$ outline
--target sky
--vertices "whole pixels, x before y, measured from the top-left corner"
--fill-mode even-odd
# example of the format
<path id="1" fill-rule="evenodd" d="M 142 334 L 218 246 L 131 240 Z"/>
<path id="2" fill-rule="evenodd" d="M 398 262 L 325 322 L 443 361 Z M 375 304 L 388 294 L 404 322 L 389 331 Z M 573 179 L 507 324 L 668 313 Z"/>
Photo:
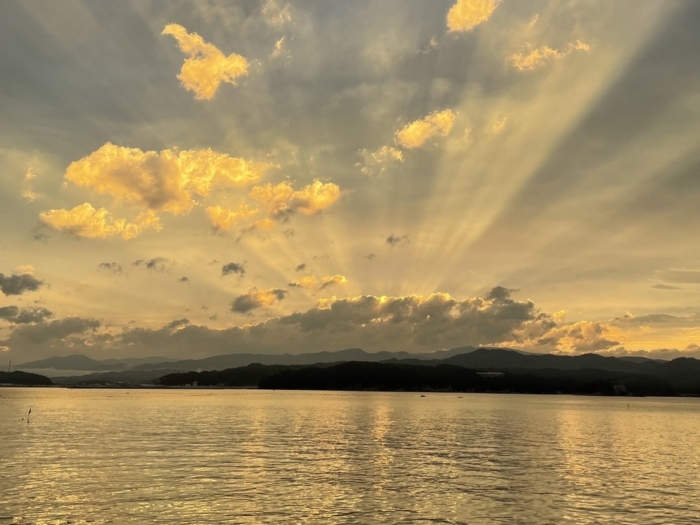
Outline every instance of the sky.
<path id="1" fill-rule="evenodd" d="M 700 357 L 700 54 L 700 3 L 691 1 L 517 0 L 243 0 L 7 1 L 0 9 L 0 357 L 21 362 L 57 355 L 84 354 L 97 359 L 154 356 L 192 358 L 229 353 L 298 353 L 347 349 L 425 352 L 468 345 L 501 346 L 543 353 Z"/>

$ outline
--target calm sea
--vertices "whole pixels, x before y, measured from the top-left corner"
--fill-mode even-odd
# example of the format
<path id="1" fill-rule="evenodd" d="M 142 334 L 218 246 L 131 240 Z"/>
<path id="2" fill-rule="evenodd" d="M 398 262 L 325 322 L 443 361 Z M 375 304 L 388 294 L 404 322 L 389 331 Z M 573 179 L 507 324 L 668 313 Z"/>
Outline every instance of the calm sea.
<path id="1" fill-rule="evenodd" d="M 0 524 L 148 524 L 299 523 L 309 524 L 438 523 L 487 524 L 700 524 L 700 399 L 638 399 L 544 396 L 383 393 L 281 392 L 234 390 L 89 390 L 0 388 Z M 30 424 L 23 420 L 32 406 Z"/>

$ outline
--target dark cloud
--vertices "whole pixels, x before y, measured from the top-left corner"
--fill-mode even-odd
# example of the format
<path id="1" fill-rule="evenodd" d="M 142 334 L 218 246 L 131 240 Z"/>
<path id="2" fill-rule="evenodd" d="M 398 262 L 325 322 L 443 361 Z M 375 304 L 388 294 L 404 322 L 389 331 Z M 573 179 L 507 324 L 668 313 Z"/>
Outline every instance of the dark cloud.
<path id="1" fill-rule="evenodd" d="M 374 259 L 377 256 L 373 253 L 370 253 L 362 257 L 370 261 Z"/>
<path id="2" fill-rule="evenodd" d="M 162 257 L 157 257 L 147 260 L 140 259 L 133 262 L 133 266 L 140 267 L 138 266 L 143 266 L 147 269 L 152 271 L 165 272 L 169 267 L 172 263 L 168 258 Z"/>
<path id="3" fill-rule="evenodd" d="M 27 274 L 6 276 L 0 272 L 0 290 L 5 296 L 14 295 L 20 295 L 29 291 L 35 291 L 45 283 L 29 274 Z"/>
<path id="4" fill-rule="evenodd" d="M 99 320 L 76 317 L 68 317 L 62 319 L 44 323 L 25 325 L 16 329 L 12 334 L 9 340 L 10 344 L 8 346 L 12 347 L 19 343 L 27 343 L 35 345 L 43 344 L 53 340 L 58 340 L 76 334 L 80 334 L 97 329 L 101 324 Z"/>
<path id="5" fill-rule="evenodd" d="M 21 309 L 15 317 L 9 321 L 13 323 L 18 324 L 23 324 L 42 323 L 54 316 L 54 313 L 45 308 L 41 307 L 30 307 Z"/>
<path id="6" fill-rule="evenodd" d="M 7 306 L 5 307 L 0 307 L 0 319 L 7 320 L 11 320 L 17 317 L 19 313 L 20 309 L 16 306 Z"/>
<path id="7" fill-rule="evenodd" d="M 485 297 L 487 299 L 502 302 L 513 301 L 509 298 L 511 297 L 511 293 L 517 291 L 517 290 L 508 289 L 501 286 L 497 286 L 490 291 Z"/>
<path id="8" fill-rule="evenodd" d="M 247 293 L 236 298 L 231 304 L 231 311 L 237 313 L 248 313 L 255 309 L 275 303 L 284 299 L 289 291 L 282 289 L 274 289 L 260 290 L 253 288 Z"/>
<path id="9" fill-rule="evenodd" d="M 244 263 L 239 263 L 231 262 L 222 266 L 221 271 L 223 277 L 230 274 L 236 274 L 242 276 L 245 274 L 245 268 Z"/>
<path id="10" fill-rule="evenodd" d="M 306 263 L 302 263 L 298 265 L 297 266 L 295 269 L 297 272 L 305 270 L 307 267 Z"/>
<path id="11" fill-rule="evenodd" d="M 178 278 L 178 282 L 186 283 L 190 281 L 190 279 L 186 276 L 184 276 L 179 279 Z"/>
<path id="12" fill-rule="evenodd" d="M 386 238 L 386 242 L 389 246 L 393 247 L 402 244 L 410 244 L 410 239 L 408 235 L 398 236 L 391 234 Z"/>
<path id="13" fill-rule="evenodd" d="M 185 318 L 180 319 L 172 321 L 165 326 L 166 328 L 171 330 L 175 330 L 181 327 L 189 325 L 190 323 L 189 319 Z"/>
<path id="14" fill-rule="evenodd" d="M 109 271 L 115 274 L 120 275 L 123 273 L 123 269 L 121 265 L 117 263 L 113 262 L 108 262 L 104 263 L 100 263 L 97 269 L 102 270 Z"/>
<path id="15" fill-rule="evenodd" d="M 656 284 L 651 287 L 652 289 L 665 290 L 681 290 L 682 288 L 674 286 L 667 285 L 661 284 Z"/>
<path id="16" fill-rule="evenodd" d="M 291 229 L 287 229 L 283 232 L 286 237 L 290 237 L 290 238 L 295 236 L 296 232 L 295 230 L 290 228 Z"/>

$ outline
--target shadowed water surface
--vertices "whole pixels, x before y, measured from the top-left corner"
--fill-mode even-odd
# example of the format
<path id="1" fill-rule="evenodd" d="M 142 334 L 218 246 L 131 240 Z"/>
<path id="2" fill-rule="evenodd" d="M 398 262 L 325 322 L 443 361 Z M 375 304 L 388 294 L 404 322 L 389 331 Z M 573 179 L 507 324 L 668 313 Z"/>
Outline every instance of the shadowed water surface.
<path id="1" fill-rule="evenodd" d="M 287 392 L 228 390 L 88 390 L 0 388 L 0 524 L 140 524 L 281 523 L 331 524 L 352 523 L 575 524 L 700 524 L 700 399 L 640 399 L 499 395 L 375 393 Z M 31 422 L 22 421 L 31 405 Z"/>

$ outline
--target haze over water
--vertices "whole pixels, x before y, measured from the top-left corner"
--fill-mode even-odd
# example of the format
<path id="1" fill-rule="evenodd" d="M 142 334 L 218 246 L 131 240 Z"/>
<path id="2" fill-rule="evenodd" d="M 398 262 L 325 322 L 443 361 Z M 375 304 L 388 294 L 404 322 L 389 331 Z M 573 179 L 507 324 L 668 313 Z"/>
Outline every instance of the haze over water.
<path id="1" fill-rule="evenodd" d="M 560 524 L 609 523 L 623 524 L 696 523 L 700 520 L 699 460 L 700 401 L 691 399 L 637 399 L 502 395 L 388 393 L 284 392 L 233 390 L 200 391 L 17 389 L 0 389 L 0 439 L 3 459 L 0 471 L 0 524 L 98 524 L 317 523 L 321 524 L 368 523 Z M 31 422 L 22 421 L 31 405 Z"/>

